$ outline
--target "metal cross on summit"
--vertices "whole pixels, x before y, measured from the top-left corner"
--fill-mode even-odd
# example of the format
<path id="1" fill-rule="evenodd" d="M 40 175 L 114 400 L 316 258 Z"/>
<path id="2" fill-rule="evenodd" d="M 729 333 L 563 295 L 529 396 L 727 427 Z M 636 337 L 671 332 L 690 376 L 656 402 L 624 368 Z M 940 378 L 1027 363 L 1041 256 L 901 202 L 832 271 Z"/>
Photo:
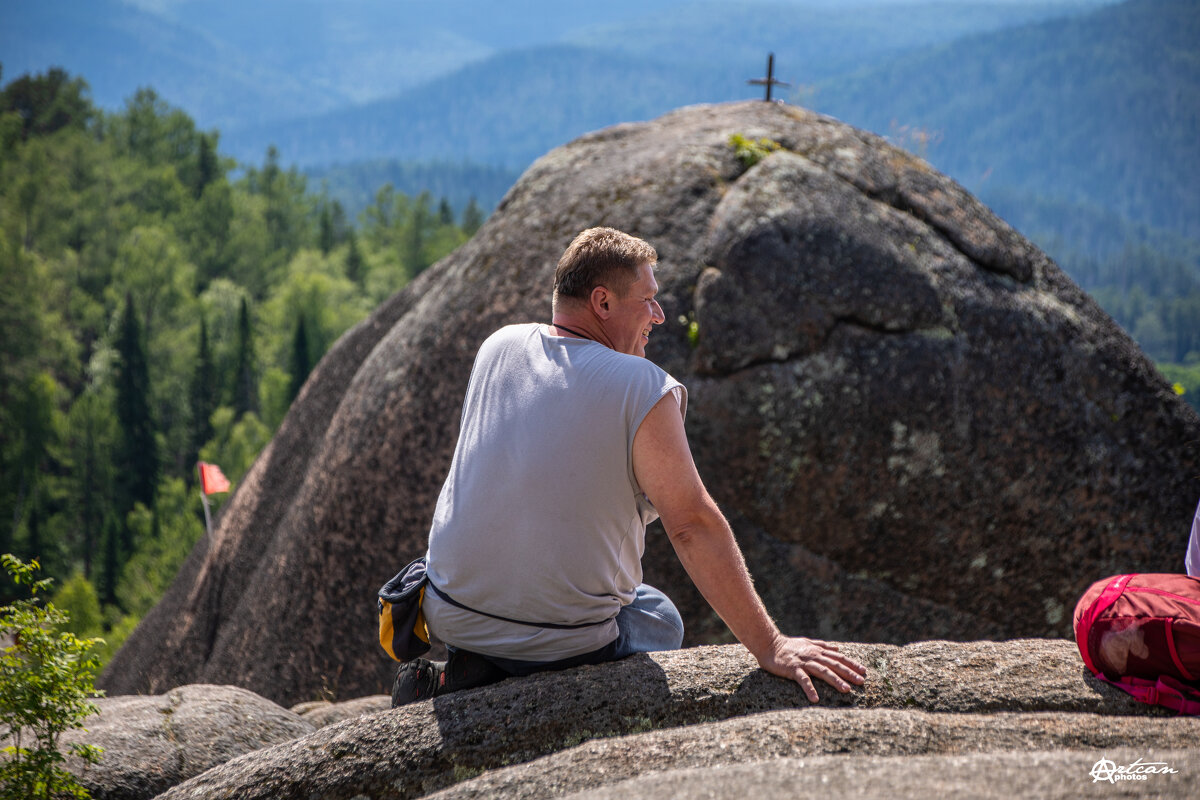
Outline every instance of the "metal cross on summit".
<path id="1" fill-rule="evenodd" d="M 765 79 L 751 79 L 746 82 L 751 85 L 762 85 L 766 87 L 765 92 L 765 101 L 771 102 L 772 86 L 790 86 L 790 84 L 775 79 L 773 75 L 774 56 L 771 52 L 768 57 L 767 76 Z"/>

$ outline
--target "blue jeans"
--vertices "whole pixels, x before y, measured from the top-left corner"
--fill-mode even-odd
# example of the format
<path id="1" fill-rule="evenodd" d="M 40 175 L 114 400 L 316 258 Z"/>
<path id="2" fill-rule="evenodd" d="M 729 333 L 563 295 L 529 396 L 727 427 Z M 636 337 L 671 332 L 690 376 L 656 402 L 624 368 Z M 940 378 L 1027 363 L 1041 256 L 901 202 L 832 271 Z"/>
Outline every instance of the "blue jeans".
<path id="1" fill-rule="evenodd" d="M 635 600 L 622 608 L 616 618 L 619 634 L 613 642 L 595 651 L 555 661 L 526 661 L 488 656 L 484 658 L 510 675 L 527 675 L 535 672 L 560 669 L 587 664 L 597 664 L 620 659 L 635 653 L 679 649 L 682 644 L 684 628 L 681 616 L 672 601 L 657 589 L 646 584 L 637 586 Z"/>

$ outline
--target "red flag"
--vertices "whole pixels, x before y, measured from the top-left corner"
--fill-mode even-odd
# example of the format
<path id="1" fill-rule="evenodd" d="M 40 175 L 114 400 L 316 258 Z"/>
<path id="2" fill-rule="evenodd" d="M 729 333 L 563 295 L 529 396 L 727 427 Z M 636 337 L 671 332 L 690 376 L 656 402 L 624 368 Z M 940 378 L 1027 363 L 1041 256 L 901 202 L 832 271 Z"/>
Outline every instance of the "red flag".
<path id="1" fill-rule="evenodd" d="M 230 483 L 217 465 L 204 462 L 198 462 L 202 490 L 205 495 L 230 491 Z"/>

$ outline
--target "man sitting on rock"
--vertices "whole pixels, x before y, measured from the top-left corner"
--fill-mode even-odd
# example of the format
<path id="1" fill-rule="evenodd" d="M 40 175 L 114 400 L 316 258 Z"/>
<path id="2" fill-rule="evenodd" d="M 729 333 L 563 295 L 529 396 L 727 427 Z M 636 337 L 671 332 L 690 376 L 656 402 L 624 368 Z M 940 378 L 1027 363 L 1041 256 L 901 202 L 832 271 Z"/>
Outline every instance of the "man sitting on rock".
<path id="1" fill-rule="evenodd" d="M 757 594 L 729 525 L 705 489 L 693 463 L 683 423 L 687 395 L 684 386 L 644 357 L 652 327 L 664 322 L 653 271 L 658 255 L 648 243 L 608 227 L 582 232 L 566 250 L 555 271 L 552 324 L 512 324 L 491 335 L 478 351 L 463 407 L 460 437 L 437 505 L 429 539 L 427 588 L 422 606 L 430 631 L 450 648 L 446 665 L 419 658 L 400 666 L 393 689 L 393 706 L 538 671 L 617 660 L 633 653 L 680 648 L 683 622 L 670 598 L 640 581 L 646 525 L 659 516 L 682 564 L 708 602 L 766 671 L 798 681 L 811 701 L 819 700 L 811 678 L 818 677 L 843 692 L 864 681 L 865 668 L 824 642 L 781 635 Z"/>

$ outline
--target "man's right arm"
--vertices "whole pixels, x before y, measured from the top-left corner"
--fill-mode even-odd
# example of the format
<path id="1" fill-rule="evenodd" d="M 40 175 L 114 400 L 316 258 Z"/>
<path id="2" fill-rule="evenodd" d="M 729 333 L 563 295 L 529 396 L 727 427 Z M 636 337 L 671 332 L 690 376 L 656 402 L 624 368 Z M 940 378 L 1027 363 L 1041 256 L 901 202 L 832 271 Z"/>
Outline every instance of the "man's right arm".
<path id="1" fill-rule="evenodd" d="M 658 512 L 679 559 L 701 593 L 735 635 L 767 671 L 798 681 L 811 701 L 818 699 L 811 677 L 818 677 L 843 692 L 864 681 L 865 668 L 824 642 L 781 635 L 758 596 L 730 526 L 703 485 L 692 459 L 678 405 L 670 394 L 659 401 L 643 421 L 635 437 L 633 452 L 635 477 Z"/>

